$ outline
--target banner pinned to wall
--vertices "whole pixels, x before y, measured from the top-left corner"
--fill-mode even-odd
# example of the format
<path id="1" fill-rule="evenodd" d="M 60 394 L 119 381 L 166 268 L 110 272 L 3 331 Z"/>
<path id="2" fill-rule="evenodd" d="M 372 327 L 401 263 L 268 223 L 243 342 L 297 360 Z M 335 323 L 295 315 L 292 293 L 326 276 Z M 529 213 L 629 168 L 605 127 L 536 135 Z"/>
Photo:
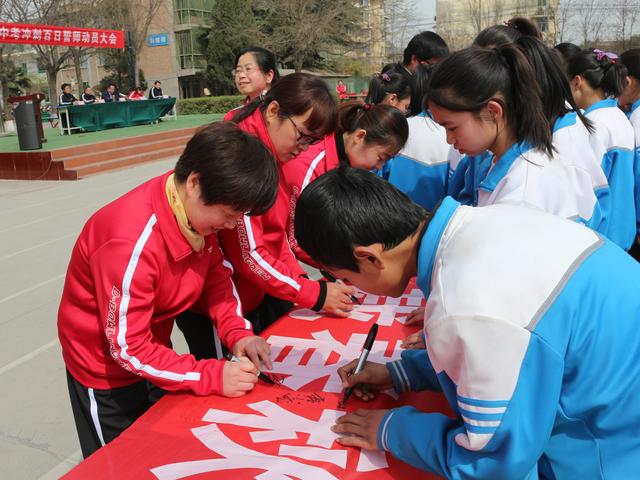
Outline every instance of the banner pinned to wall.
<path id="1" fill-rule="evenodd" d="M 58 46 L 67 46 L 101 48 L 124 48 L 124 31 L 118 30 L 112 30 L 81 28 L 66 26 L 58 26 L 27 24 L 4 23 L 0 22 L 0 43 L 19 44 L 34 44 Z"/>

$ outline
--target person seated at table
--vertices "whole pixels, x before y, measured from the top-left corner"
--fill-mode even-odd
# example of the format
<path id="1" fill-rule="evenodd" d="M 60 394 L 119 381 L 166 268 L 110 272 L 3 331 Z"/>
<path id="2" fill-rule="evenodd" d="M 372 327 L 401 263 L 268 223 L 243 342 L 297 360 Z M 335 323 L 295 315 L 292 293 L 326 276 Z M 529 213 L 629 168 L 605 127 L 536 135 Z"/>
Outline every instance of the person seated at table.
<path id="1" fill-rule="evenodd" d="M 116 85 L 112 83 L 110 83 L 105 91 L 103 91 L 101 97 L 104 102 L 114 102 L 119 101 L 119 94 L 116 90 Z"/>
<path id="2" fill-rule="evenodd" d="M 61 93 L 59 97 L 59 106 L 66 106 L 73 105 L 77 100 L 75 96 L 71 92 L 71 84 L 67 83 L 63 83 L 61 86 Z"/>
<path id="3" fill-rule="evenodd" d="M 132 90 L 128 96 L 128 100 L 145 100 L 144 90 L 141 86 L 137 86 L 134 90 Z"/>
<path id="4" fill-rule="evenodd" d="M 156 80 L 154 83 L 152 88 L 150 89 L 148 98 L 151 99 L 160 99 L 164 98 L 163 92 L 161 86 L 161 82 Z"/>
<path id="5" fill-rule="evenodd" d="M 324 174 L 304 190 L 298 201 L 295 218 L 296 241 L 309 255 L 335 275 L 374 295 L 401 296 L 413 275 L 427 299 L 424 325 L 427 349 L 403 351 L 400 359 L 383 365 L 370 362 L 357 374 L 355 361 L 338 369 L 344 387 L 355 387 L 354 394 L 367 401 L 379 390 L 393 388 L 399 393 L 411 390 L 443 391 L 454 416 L 423 412 L 409 405 L 384 411 L 360 409 L 342 416 L 332 428 L 342 445 L 387 451 L 404 462 L 447 478 L 517 479 L 635 478 L 640 464 L 640 403 L 635 392 L 640 391 L 640 337 L 637 332 L 640 315 L 640 265 L 620 248 L 584 226 L 535 209 L 512 205 L 493 205 L 481 208 L 463 206 L 448 196 L 430 214 L 390 184 L 366 171 L 343 168 Z"/>
<path id="6" fill-rule="evenodd" d="M 91 87 L 86 87 L 84 90 L 83 94 L 81 96 L 81 101 L 85 104 L 92 104 L 96 102 L 96 98 L 93 94 L 93 91 Z"/>
<path id="7" fill-rule="evenodd" d="M 73 249 L 58 314 L 58 331 L 65 364 L 72 408 L 84 457 L 117 437 L 166 391 L 188 391 L 198 395 L 218 394 L 230 397 L 241 396 L 254 387 L 257 379 L 256 366 L 262 363 L 271 369 L 268 344 L 263 339 L 253 335 L 251 325 L 241 314 L 242 309 L 231 279 L 232 268 L 222 255 L 216 234 L 219 230 L 235 227 L 237 219 L 245 215 L 260 215 L 272 205 L 277 195 L 278 173 L 274 159 L 262 142 L 231 123 L 214 123 L 199 129 L 186 146 L 173 171 L 152 179 L 99 210 L 86 223 Z M 176 353 L 171 347 L 170 335 L 176 315 L 189 308 L 205 314 L 216 327 L 221 340 L 241 361 L 227 362 L 214 359 L 196 360 L 192 355 Z"/>

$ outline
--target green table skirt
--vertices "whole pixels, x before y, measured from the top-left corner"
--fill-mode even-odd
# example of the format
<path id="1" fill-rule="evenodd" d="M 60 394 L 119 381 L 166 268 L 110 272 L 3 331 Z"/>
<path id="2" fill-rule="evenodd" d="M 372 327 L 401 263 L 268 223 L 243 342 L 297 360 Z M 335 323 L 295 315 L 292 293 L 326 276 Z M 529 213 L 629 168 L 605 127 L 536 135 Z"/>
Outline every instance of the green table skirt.
<path id="1" fill-rule="evenodd" d="M 113 127 L 122 127 L 152 123 L 170 112 L 176 101 L 175 97 L 165 99 L 104 103 L 99 103 L 84 105 L 73 105 L 68 109 L 72 126 L 79 127 L 87 131 L 98 131 Z"/>

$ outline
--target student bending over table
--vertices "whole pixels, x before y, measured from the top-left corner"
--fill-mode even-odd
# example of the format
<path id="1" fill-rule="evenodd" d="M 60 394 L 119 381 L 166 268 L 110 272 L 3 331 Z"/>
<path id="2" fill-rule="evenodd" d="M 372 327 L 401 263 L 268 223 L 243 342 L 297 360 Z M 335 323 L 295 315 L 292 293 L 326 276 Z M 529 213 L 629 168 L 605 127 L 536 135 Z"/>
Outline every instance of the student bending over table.
<path id="1" fill-rule="evenodd" d="M 58 314 L 58 326 L 73 412 L 83 454 L 87 456 L 116 437 L 142 414 L 166 391 L 187 390 L 199 395 L 219 394 L 232 397 L 240 396 L 252 389 L 257 380 L 256 366 L 263 362 L 270 369 L 269 348 L 264 339 L 253 335 L 250 323 L 242 317 L 242 308 L 231 280 L 232 266 L 224 259 L 215 232 L 236 226 L 236 220 L 244 215 L 262 214 L 275 202 L 278 185 L 278 172 L 271 154 L 259 140 L 229 123 L 217 123 L 201 128 L 188 143 L 173 171 L 152 179 L 99 210 L 86 223 L 73 249 Z M 199 360 L 188 354 L 180 355 L 171 348 L 170 335 L 176 315 L 188 309 L 197 310 L 212 319 L 222 340 L 236 355 L 249 357 L 233 363 L 213 359 Z"/>
<path id="2" fill-rule="evenodd" d="M 361 372 L 354 375 L 355 361 L 339 369 L 344 387 L 357 385 L 355 394 L 366 401 L 380 389 L 394 388 L 398 392 L 426 389 L 443 391 L 456 418 L 424 412 L 408 406 L 387 410 L 359 409 L 340 418 L 332 429 L 342 435 L 340 444 L 387 451 L 403 461 L 448 478 L 521 479 L 612 479 L 635 478 L 640 466 L 640 404 L 636 395 L 640 388 L 640 337 L 637 333 L 640 316 L 640 265 L 617 246 L 582 225 L 537 210 L 511 205 L 494 205 L 481 208 L 466 207 L 447 196 L 430 215 L 385 181 L 365 171 L 343 168 L 328 172 L 306 187 L 298 201 L 295 220 L 296 241 L 310 256 L 336 276 L 374 294 L 400 296 L 414 275 L 427 300 L 424 325 L 427 349 L 404 351 L 400 360 L 381 365 L 369 362 Z"/>

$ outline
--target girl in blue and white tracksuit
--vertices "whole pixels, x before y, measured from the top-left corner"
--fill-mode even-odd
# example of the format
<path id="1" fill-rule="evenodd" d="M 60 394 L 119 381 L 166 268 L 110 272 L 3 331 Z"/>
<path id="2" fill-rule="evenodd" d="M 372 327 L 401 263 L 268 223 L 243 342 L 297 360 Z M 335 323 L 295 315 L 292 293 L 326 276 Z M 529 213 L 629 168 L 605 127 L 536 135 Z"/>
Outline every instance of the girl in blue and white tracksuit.
<path id="1" fill-rule="evenodd" d="M 387 162 L 377 173 L 405 193 L 415 202 L 428 210 L 432 210 L 435 206 L 447 193 L 448 183 L 450 172 L 454 169 L 460 156 L 452 147 L 447 144 L 445 130 L 433 120 L 430 114 L 425 108 L 423 100 L 425 96 L 430 75 L 433 69 L 433 65 L 418 65 L 411 79 L 411 101 L 408 121 L 409 129 L 409 137 L 403 149 L 392 159 Z"/>
<path id="2" fill-rule="evenodd" d="M 580 215 L 575 192 L 564 164 L 553 159 L 551 127 L 545 113 L 534 73 L 527 59 L 515 45 L 510 44 L 493 49 L 473 48 L 456 53 L 441 62 L 431 77 L 428 105 L 434 119 L 446 129 L 447 141 L 461 153 L 473 156 L 483 155 L 476 167 L 473 182 L 477 185 L 473 192 L 477 207 L 500 203 L 516 204 L 538 209 L 564 218 L 577 219 Z"/>
<path id="3" fill-rule="evenodd" d="M 636 242 L 629 252 L 635 258 L 640 260 L 640 48 L 625 51 L 620 57 L 620 61 L 627 69 L 627 76 L 625 89 L 618 99 L 620 106 L 628 109 L 628 117 L 634 130 L 635 144 L 635 189 L 637 232 Z"/>
<path id="4" fill-rule="evenodd" d="M 594 151 L 604 146 L 605 152 L 600 164 L 610 186 L 610 206 L 604 229 L 607 236 L 618 245 L 627 250 L 631 247 L 636 235 L 636 210 L 634 194 L 635 177 L 634 172 L 635 157 L 633 128 L 624 114 L 618 107 L 616 97 L 622 93 L 627 69 L 617 61 L 616 55 L 598 50 L 585 50 L 570 58 L 567 67 L 572 92 L 578 106 L 584 110 L 585 116 L 595 125 L 595 131 L 592 136 Z"/>
<path id="5" fill-rule="evenodd" d="M 554 159 L 559 160 L 565 166 L 575 193 L 581 221 L 591 228 L 605 234 L 606 220 L 610 206 L 610 194 L 607 180 L 600 165 L 600 161 L 605 153 L 604 147 L 598 143 L 596 138 L 592 139 L 589 134 L 595 130 L 593 124 L 587 120 L 574 101 L 569 83 L 565 74 L 559 66 L 554 52 L 541 41 L 531 36 L 523 36 L 515 42 L 525 54 L 534 70 L 542 95 L 543 108 L 552 128 L 553 134 Z M 594 150 L 592 143 L 598 146 L 598 151 Z"/>

